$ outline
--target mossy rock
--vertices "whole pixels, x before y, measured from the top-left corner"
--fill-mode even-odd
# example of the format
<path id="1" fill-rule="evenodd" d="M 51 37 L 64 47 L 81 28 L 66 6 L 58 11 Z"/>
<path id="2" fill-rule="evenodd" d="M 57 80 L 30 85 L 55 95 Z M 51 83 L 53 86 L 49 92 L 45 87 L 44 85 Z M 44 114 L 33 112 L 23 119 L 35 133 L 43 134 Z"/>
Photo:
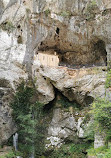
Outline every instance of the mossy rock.
<path id="1" fill-rule="evenodd" d="M 50 9 L 48 9 L 44 11 L 45 15 L 47 16 L 51 13 Z"/>
<path id="2" fill-rule="evenodd" d="M 12 32 L 13 31 L 15 27 L 11 21 L 7 21 L 5 22 L 0 25 L 1 29 L 5 31 Z"/>
<path id="3" fill-rule="evenodd" d="M 17 42 L 19 43 L 17 44 L 23 44 L 23 41 L 22 36 L 18 36 Z"/>
<path id="4" fill-rule="evenodd" d="M 0 87 L 10 88 L 10 84 L 8 80 L 4 79 L 0 79 Z"/>

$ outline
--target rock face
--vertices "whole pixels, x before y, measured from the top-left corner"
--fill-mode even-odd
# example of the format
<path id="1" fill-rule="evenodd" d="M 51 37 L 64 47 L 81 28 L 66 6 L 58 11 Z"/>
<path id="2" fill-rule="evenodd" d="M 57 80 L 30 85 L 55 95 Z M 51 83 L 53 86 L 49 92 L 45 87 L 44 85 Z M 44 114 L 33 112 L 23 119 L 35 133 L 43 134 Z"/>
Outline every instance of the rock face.
<path id="1" fill-rule="evenodd" d="M 110 26 L 109 17 L 108 17 L 110 13 L 104 15 L 104 10 L 111 12 L 107 9 L 109 9 L 110 4 L 105 4 L 108 2 L 99 3 L 96 0 L 94 5 L 92 1 L 87 1 L 85 0 L 81 2 L 79 1 L 69 1 L 65 0 L 66 3 L 59 1 L 47 1 L 46 5 L 44 6 L 45 3 L 40 2 L 40 10 L 41 12 L 45 12 L 49 9 L 51 13 L 51 14 L 48 15 L 47 22 L 44 14 L 40 14 L 42 15 L 38 18 L 41 19 L 41 23 L 46 27 L 47 31 L 47 36 L 40 47 L 40 49 L 44 49 L 51 48 L 57 49 L 60 56 L 61 62 L 66 63 L 64 64 L 77 65 L 105 65 L 106 63 L 106 53 L 107 55 L 106 49 L 106 45 L 110 43 L 111 39 L 110 34 Z M 56 22 L 51 24 L 50 23 L 52 18 Z M 61 52 L 65 53 L 63 54 L 61 58 Z M 38 8 L 37 6 L 36 12 L 38 12 Z M 36 18 L 35 19 L 35 23 L 37 23 Z M 55 7 L 55 3 L 56 5 L 58 7 Z M 94 10 L 92 13 L 92 9 Z M 63 33 L 66 32 L 65 34 Z"/>
<path id="2" fill-rule="evenodd" d="M 92 102 L 94 98 L 98 96 L 103 97 L 105 96 L 105 86 L 104 88 L 105 83 L 106 73 L 102 67 L 98 67 L 100 68 L 95 68 L 81 69 L 77 70 L 64 68 L 48 68 L 40 69 L 40 73 L 47 79 L 51 82 L 50 83 L 60 91 L 65 96 L 71 101 L 76 101 L 78 104 L 83 105 L 88 105 Z"/>
<path id="3" fill-rule="evenodd" d="M 105 134 L 97 132 L 95 136 L 94 147 L 94 148 L 98 148 L 105 145 Z"/>
<path id="4" fill-rule="evenodd" d="M 2 1 L 0 1 L 0 17 L 2 13 L 3 12 L 4 6 Z"/>
<path id="5" fill-rule="evenodd" d="M 53 112 L 53 116 L 52 120 L 48 129 L 48 135 L 47 140 L 49 140 L 49 144 L 46 144 L 47 149 L 49 147 L 57 146 L 60 147 L 62 143 L 63 143 L 65 139 L 69 139 L 71 141 L 75 141 L 75 142 L 77 141 L 77 137 L 82 138 L 84 137 L 84 132 L 82 128 L 80 126 L 83 121 L 83 117 L 81 117 L 76 121 L 73 115 L 69 112 L 63 112 L 65 111 L 60 109 L 62 108 L 55 108 Z"/>
<path id="6" fill-rule="evenodd" d="M 6 143 L 7 141 L 10 137 L 16 130 L 16 128 L 12 120 L 11 114 L 11 110 L 9 106 L 9 103 L 12 96 L 11 97 L 12 92 L 12 89 L 11 89 L 8 81 L 4 80 L 0 80 L 0 144 Z M 1 86 L 2 84 L 2 88 Z"/>
<path id="7" fill-rule="evenodd" d="M 9 100 L 5 100 L 4 97 L 12 94 L 16 90 L 16 86 L 20 83 L 22 79 L 26 80 L 30 78 L 34 80 L 37 93 L 37 99 L 47 105 L 49 103 L 55 99 L 56 95 L 56 91 L 58 91 L 70 101 L 75 101 L 81 106 L 89 106 L 96 96 L 104 97 L 105 93 L 105 87 L 104 89 L 106 74 L 106 67 L 104 67 L 111 58 L 111 28 L 110 30 L 111 22 L 111 4 L 110 0 L 92 1 L 94 0 L 63 0 L 65 1 L 57 0 L 29 0 L 25 1 L 17 0 L 0 0 L 0 84 L 0 123 L 0 138 L 0 144 L 4 143 L 16 130 L 11 117 L 11 110 L 9 107 Z M 80 127 L 81 121 L 81 116 L 76 122 L 74 117 L 69 114 L 65 113 L 58 108 L 54 110 L 53 118 L 48 130 L 49 134 L 48 138 L 50 141 L 51 145 L 58 145 L 67 137 L 71 135 L 77 135 L 82 138 L 83 132 Z M 45 52 L 45 50 L 54 51 L 58 54 L 60 62 L 58 67 L 44 67 L 40 64 L 33 60 L 38 51 Z M 64 121 L 61 121 L 62 117 Z"/>

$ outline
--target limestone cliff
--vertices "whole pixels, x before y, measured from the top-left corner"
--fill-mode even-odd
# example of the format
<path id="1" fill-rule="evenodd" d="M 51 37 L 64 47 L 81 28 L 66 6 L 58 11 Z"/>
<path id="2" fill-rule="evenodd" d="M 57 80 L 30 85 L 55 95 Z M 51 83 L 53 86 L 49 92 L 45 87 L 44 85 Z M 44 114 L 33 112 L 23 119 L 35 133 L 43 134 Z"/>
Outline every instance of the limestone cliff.
<path id="1" fill-rule="evenodd" d="M 8 105 L 10 101 L 10 96 L 15 91 L 18 84 L 24 79 L 33 78 L 37 92 L 37 99 L 47 105 L 55 99 L 57 90 L 59 92 L 69 100 L 75 102 L 81 106 L 86 107 L 93 101 L 96 96 L 104 97 L 105 91 L 106 67 L 107 63 L 111 58 L 111 4 L 110 0 L 59 0 L 0 0 L 0 139 L 1 137 L 0 144 L 8 140 L 15 131 L 16 130 L 12 121 L 10 109 Z M 56 142 L 60 143 L 67 137 L 76 133 L 81 137 L 82 130 L 80 127 L 81 121 L 84 116 L 79 117 L 77 121 L 75 121 L 75 116 L 70 117 L 69 113 L 62 114 L 61 110 L 59 108 L 54 111 L 54 115 L 49 127 L 48 134 L 48 138 L 52 144 L 54 143 L 53 139 L 56 139 Z M 59 57 L 59 67 L 45 67 L 34 60 L 35 55 L 40 51 L 43 52 L 49 51 L 50 52 L 55 51 Z M 59 117 L 63 117 L 63 123 L 59 118 Z M 56 115 L 59 115 L 58 119 L 56 121 Z M 69 123 L 72 118 L 72 124 Z M 66 128 L 68 123 L 70 127 Z M 58 132 L 54 133 L 54 129 L 56 132 L 58 128 Z M 3 99 L 7 97 L 9 99 Z M 72 128 L 69 131 L 68 128 Z"/>

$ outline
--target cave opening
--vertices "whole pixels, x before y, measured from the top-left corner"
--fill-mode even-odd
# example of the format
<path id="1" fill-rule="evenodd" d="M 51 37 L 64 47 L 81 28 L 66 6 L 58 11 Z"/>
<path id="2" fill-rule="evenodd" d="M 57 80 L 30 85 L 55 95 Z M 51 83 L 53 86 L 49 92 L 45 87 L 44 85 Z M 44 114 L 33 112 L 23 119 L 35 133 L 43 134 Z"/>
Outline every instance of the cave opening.
<path id="1" fill-rule="evenodd" d="M 18 44 L 23 44 L 23 41 L 22 36 L 19 35 L 17 39 Z"/>
<path id="2" fill-rule="evenodd" d="M 49 103 L 44 105 L 43 109 L 44 113 L 49 113 L 53 110 L 55 99 L 49 102 Z"/>
<path id="3" fill-rule="evenodd" d="M 65 96 L 57 89 L 54 87 L 55 94 L 55 98 L 47 104 L 45 105 L 44 106 L 43 110 L 45 113 L 49 113 L 55 108 L 63 108 L 68 110 L 66 111 L 68 111 L 70 107 L 74 107 L 72 108 L 82 110 L 83 107 L 78 103 L 77 104 L 76 100 L 71 101 Z"/>
<path id="4" fill-rule="evenodd" d="M 19 25 L 16 27 L 19 29 L 22 27 Z"/>
<path id="5" fill-rule="evenodd" d="M 92 41 L 94 40 L 91 41 L 89 50 L 85 52 L 83 51 L 70 51 L 59 53 L 58 52 L 59 58 L 59 66 L 63 66 L 74 69 L 78 69 L 83 67 L 85 68 L 99 66 L 107 66 L 107 55 L 106 46 L 104 41 L 99 39 L 100 40 L 96 40 Z"/>
<path id="6" fill-rule="evenodd" d="M 57 47 L 57 45 L 52 47 L 48 47 L 46 43 L 45 45 L 42 40 L 41 44 L 40 42 L 40 46 L 39 51 L 41 51 L 41 53 L 50 54 L 54 54 L 54 53 L 56 50 L 59 61 L 56 65 L 56 66 L 60 66 L 69 68 L 74 69 L 87 68 L 99 66 L 107 66 L 107 56 L 106 45 L 104 41 L 105 40 L 99 39 L 91 39 L 88 50 L 87 49 L 85 50 L 79 48 L 71 50 L 73 49 L 72 48 L 68 50 L 63 50 Z M 56 34 L 59 34 L 60 32 L 60 30 L 57 26 L 56 30 Z M 70 48 L 71 47 L 71 43 L 69 43 Z"/>
<path id="7" fill-rule="evenodd" d="M 95 57 L 94 61 L 93 61 L 95 65 L 100 66 L 107 66 L 107 53 L 105 43 L 103 40 L 98 40 L 97 42 L 93 44 L 92 51 L 92 52 Z"/>
<path id="8" fill-rule="evenodd" d="M 93 103 L 94 99 L 93 97 L 89 96 L 85 96 L 84 103 L 85 101 L 85 106 L 89 106 Z"/>
<path id="9" fill-rule="evenodd" d="M 57 34 L 59 35 L 60 31 L 60 30 L 57 26 L 56 33 Z"/>

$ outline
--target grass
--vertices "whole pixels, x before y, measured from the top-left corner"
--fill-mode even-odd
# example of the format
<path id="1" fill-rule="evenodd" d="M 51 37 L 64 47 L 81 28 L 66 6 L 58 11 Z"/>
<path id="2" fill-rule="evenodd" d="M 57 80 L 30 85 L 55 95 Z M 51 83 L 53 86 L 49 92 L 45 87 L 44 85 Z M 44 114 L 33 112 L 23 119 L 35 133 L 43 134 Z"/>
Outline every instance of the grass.
<path id="1" fill-rule="evenodd" d="M 0 155 L 0 158 L 15 158 L 17 156 L 21 156 L 23 155 L 19 152 L 15 152 L 11 150 L 10 151 L 4 152 Z"/>
<path id="2" fill-rule="evenodd" d="M 5 153 L 1 156 L 0 157 L 1 158 L 11 158 L 15 157 L 15 155 L 11 150 L 9 153 Z"/>
<path id="3" fill-rule="evenodd" d="M 107 88 L 111 87 L 111 69 L 107 71 L 107 74 L 105 86 Z"/>
<path id="4" fill-rule="evenodd" d="M 110 143 L 108 148 L 105 146 L 97 148 L 98 149 L 91 148 L 87 150 L 88 154 L 88 156 L 96 156 L 98 158 L 111 158 L 111 143 Z"/>
<path id="5" fill-rule="evenodd" d="M 97 154 L 101 153 L 105 153 L 107 149 L 105 146 L 104 147 L 100 147 L 96 149 L 92 148 L 88 149 L 87 151 L 89 156 L 97 156 Z"/>
<path id="6" fill-rule="evenodd" d="M 50 9 L 48 9 L 44 11 L 45 14 L 48 18 L 48 16 L 51 12 Z"/>
<path id="7" fill-rule="evenodd" d="M 63 11 L 59 14 L 63 17 L 70 17 L 71 15 L 72 14 L 68 11 Z"/>

